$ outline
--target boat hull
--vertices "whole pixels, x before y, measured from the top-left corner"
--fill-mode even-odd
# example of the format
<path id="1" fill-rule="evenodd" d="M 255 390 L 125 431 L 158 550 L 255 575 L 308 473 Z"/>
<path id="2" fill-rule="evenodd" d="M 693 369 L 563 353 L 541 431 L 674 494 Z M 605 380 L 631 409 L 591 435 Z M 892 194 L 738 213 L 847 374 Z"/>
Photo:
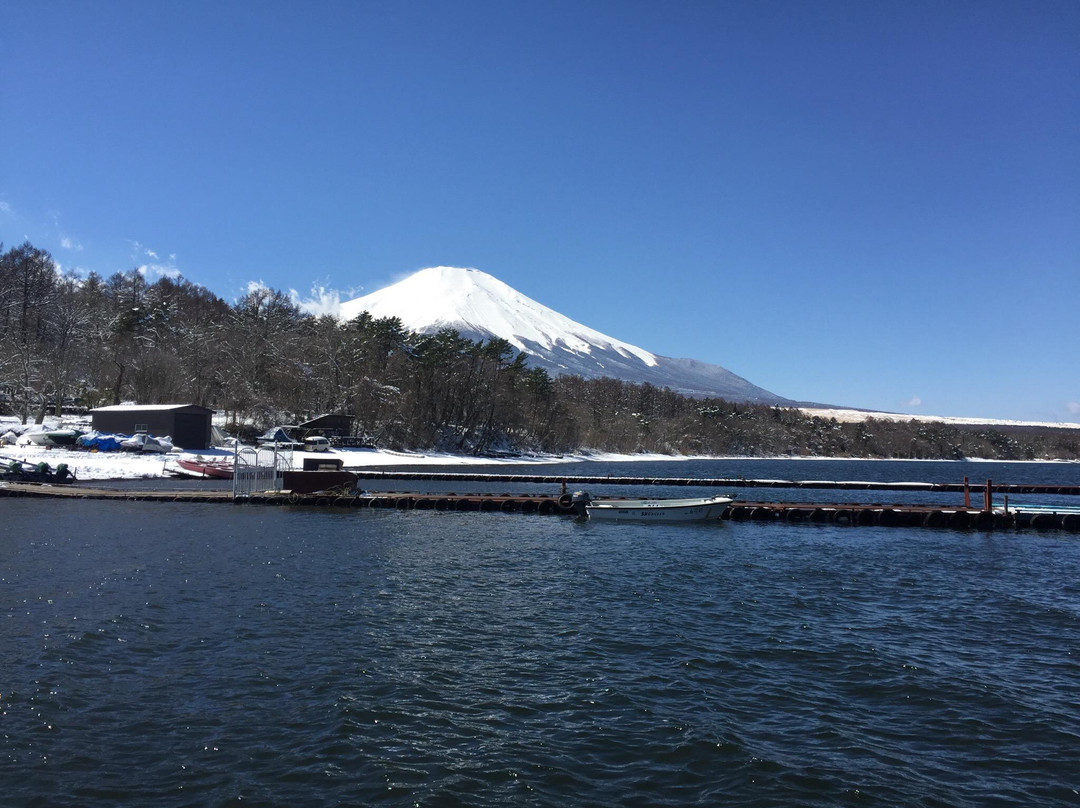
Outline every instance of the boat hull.
<path id="1" fill-rule="evenodd" d="M 662 500 L 601 500 L 588 503 L 584 509 L 589 520 L 604 521 L 672 522 L 705 521 L 719 519 L 726 508 L 733 500 L 729 497 L 713 497 L 704 499 Z"/>
<path id="2" fill-rule="evenodd" d="M 75 430 L 56 430 L 51 432 L 45 433 L 46 437 L 51 441 L 53 445 L 60 446 L 74 446 L 78 437 L 82 435 L 82 432 Z"/>
<path id="3" fill-rule="evenodd" d="M 234 475 L 233 463 L 200 461 L 180 458 L 175 462 L 185 471 L 217 479 L 232 479 Z"/>
<path id="4" fill-rule="evenodd" d="M 4 463 L 0 468 L 0 480 L 12 482 L 27 482 L 57 484 L 66 484 L 75 482 L 75 477 L 66 463 L 61 463 L 54 469 L 46 462 L 32 463 L 16 458 L 0 457 L 0 462 Z"/>

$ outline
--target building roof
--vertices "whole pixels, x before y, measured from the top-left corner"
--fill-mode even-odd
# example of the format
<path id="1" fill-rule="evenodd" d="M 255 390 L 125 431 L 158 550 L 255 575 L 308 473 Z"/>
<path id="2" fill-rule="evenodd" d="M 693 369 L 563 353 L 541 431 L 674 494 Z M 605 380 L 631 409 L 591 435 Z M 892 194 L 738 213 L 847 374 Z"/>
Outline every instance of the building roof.
<path id="1" fill-rule="evenodd" d="M 152 405 L 120 404 L 122 405 L 113 405 L 95 408 L 91 410 L 91 413 L 100 412 L 122 412 L 155 411 L 197 410 L 212 414 L 214 410 L 197 405 L 186 404 Z"/>
<path id="2" fill-rule="evenodd" d="M 354 420 L 354 416 L 343 414 L 330 413 L 320 415 L 312 419 L 297 425 L 300 428 L 316 428 L 322 425 L 337 424 L 349 425 Z"/>

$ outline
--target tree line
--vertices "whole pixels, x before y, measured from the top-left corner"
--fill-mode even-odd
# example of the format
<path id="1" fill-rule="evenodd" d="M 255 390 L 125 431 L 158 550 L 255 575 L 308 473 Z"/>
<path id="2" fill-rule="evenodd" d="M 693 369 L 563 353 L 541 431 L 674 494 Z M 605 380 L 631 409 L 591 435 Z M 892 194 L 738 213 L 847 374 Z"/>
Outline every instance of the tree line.
<path id="1" fill-rule="evenodd" d="M 472 340 L 448 328 L 433 334 L 411 332 L 396 318 L 374 318 L 366 312 L 349 321 L 305 313 L 283 292 L 257 287 L 232 304 L 184 278 L 163 277 L 151 283 L 137 270 L 84 278 L 58 272 L 50 253 L 27 243 L 0 252 L 0 409 L 37 423 L 75 399 L 89 408 L 123 402 L 196 404 L 224 412 L 230 429 L 246 438 L 276 424 L 296 423 L 326 412 L 353 415 L 354 431 L 389 449 L 430 449 L 479 454 L 531 452 L 562 453 L 583 450 L 701 455 L 1039 459 L 1080 457 L 1080 434 L 1074 430 L 971 427 L 934 423 L 873 420 L 847 424 L 790 408 L 686 397 L 665 388 L 614 380 L 548 375 L 502 339 Z"/>

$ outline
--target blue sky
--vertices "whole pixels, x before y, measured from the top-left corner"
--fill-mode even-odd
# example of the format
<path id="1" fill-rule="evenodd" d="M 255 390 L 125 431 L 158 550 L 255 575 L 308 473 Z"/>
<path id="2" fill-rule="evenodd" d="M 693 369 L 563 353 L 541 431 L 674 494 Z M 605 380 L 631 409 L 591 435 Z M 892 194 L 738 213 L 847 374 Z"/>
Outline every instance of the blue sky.
<path id="1" fill-rule="evenodd" d="M 306 297 L 319 287 L 352 298 L 434 264 L 477 267 L 588 326 L 660 354 L 714 362 L 787 397 L 899 412 L 1080 422 L 1080 3 L 1063 2 L 589 2 L 40 2 L 14 0 L 0 14 L 0 239 L 9 247 L 28 239 L 68 268 L 104 274 L 146 265 L 149 275 L 174 271 L 230 300 L 256 281 Z"/>

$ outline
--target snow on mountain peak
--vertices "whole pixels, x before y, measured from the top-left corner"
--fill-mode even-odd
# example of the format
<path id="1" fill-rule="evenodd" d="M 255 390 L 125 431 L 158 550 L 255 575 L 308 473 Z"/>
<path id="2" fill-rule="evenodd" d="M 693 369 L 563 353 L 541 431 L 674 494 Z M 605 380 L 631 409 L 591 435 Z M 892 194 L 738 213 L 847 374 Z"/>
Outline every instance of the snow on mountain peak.
<path id="1" fill-rule="evenodd" d="M 489 274 L 476 269 L 434 266 L 420 271 L 384 289 L 340 304 L 339 316 L 347 321 L 366 311 L 376 318 L 397 317 L 409 331 L 429 333 L 448 327 L 471 339 L 502 338 L 526 355 L 528 364 L 545 369 L 553 375 L 574 374 L 587 378 L 616 378 L 635 383 L 645 383 L 693 396 L 720 396 L 730 400 L 775 403 L 791 402 L 757 386 L 719 366 L 693 360 L 659 356 L 591 329 L 529 298 Z"/>
<path id="2" fill-rule="evenodd" d="M 449 327 L 466 334 L 485 334 L 504 339 L 520 351 L 563 349 L 572 353 L 591 355 L 597 350 L 613 351 L 625 358 L 635 357 L 649 367 L 657 365 L 657 358 L 647 351 L 603 334 L 574 321 L 518 292 L 493 276 L 478 269 L 440 266 L 420 270 L 401 281 L 376 292 L 341 304 L 339 316 L 348 320 L 367 310 L 374 318 L 398 317 L 407 329 L 425 332 Z"/>

